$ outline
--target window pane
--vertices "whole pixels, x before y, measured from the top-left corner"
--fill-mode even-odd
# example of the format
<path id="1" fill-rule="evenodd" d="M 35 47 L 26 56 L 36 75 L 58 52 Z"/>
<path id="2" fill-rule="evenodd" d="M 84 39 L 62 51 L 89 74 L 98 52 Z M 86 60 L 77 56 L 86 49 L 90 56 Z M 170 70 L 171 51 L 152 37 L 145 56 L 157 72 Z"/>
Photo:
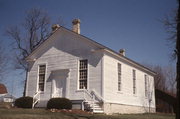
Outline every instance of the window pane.
<path id="1" fill-rule="evenodd" d="M 46 69 L 46 65 L 40 65 L 39 68 L 39 91 L 44 91 L 45 75 Z"/>
<path id="2" fill-rule="evenodd" d="M 135 70 L 131 71 L 133 72 L 133 78 L 132 76 L 133 80 L 133 94 L 136 94 L 136 71 Z"/>
<path id="3" fill-rule="evenodd" d="M 39 68 L 39 74 L 45 74 L 45 72 L 46 66 L 44 65 L 40 65 Z"/>
<path id="4" fill-rule="evenodd" d="M 121 65 L 122 64 L 118 63 L 118 70 L 117 68 L 118 72 L 118 91 L 121 91 Z"/>
<path id="5" fill-rule="evenodd" d="M 83 88 L 87 89 L 87 77 L 88 73 L 87 75 L 88 71 L 87 67 L 88 61 L 86 60 L 80 60 L 80 61 L 79 65 L 80 63 L 79 68 L 79 89 L 83 89 Z"/>
<path id="6" fill-rule="evenodd" d="M 145 97 L 149 96 L 148 95 L 148 78 L 146 74 L 145 76 Z"/>

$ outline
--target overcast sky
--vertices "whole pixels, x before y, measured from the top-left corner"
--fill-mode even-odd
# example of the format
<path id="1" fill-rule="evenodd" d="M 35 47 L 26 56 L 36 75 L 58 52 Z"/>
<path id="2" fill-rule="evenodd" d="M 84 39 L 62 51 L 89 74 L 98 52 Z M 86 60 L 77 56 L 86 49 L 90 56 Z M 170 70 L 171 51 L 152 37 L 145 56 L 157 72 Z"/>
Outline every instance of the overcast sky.
<path id="1" fill-rule="evenodd" d="M 23 20 L 25 15 L 25 11 L 31 8 L 35 7 L 40 8 L 48 12 L 48 13 L 55 22 L 57 18 L 61 17 L 65 23 L 65 27 L 71 30 L 72 23 L 71 23 L 74 18 L 79 18 L 81 21 L 81 34 L 102 44 L 118 52 L 122 48 L 126 50 L 126 56 L 131 59 L 137 62 L 142 63 L 147 63 L 157 65 L 161 65 L 165 66 L 172 63 L 169 58 L 172 50 L 168 45 L 167 38 L 169 37 L 165 30 L 162 22 L 160 22 L 166 15 L 171 14 L 173 10 L 177 8 L 176 0 L 0 0 L 0 41 L 3 42 L 6 51 L 8 55 L 11 55 L 10 48 L 11 40 L 4 36 L 4 29 L 8 26 L 21 24 Z M 7 80 L 6 85 L 11 93 L 13 88 L 13 95 L 20 96 L 22 92 L 22 88 L 18 86 L 20 86 L 22 75 L 20 76 L 17 74 L 21 71 L 11 71 L 8 75 L 6 79 Z M 8 81 L 13 79 L 12 83 L 7 83 Z"/>

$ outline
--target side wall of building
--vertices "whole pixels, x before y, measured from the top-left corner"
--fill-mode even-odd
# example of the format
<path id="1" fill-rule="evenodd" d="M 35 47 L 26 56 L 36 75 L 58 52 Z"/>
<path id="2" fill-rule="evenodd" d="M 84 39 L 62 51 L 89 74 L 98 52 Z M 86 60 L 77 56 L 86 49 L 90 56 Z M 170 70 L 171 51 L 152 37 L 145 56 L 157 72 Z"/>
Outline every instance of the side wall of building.
<path id="1" fill-rule="evenodd" d="M 104 112 L 107 114 L 119 113 L 120 114 L 128 114 L 143 113 L 148 113 L 146 112 L 155 113 L 156 111 L 156 109 L 151 107 L 150 108 L 148 107 L 137 106 L 124 104 L 114 103 L 105 103 L 104 106 Z"/>
<path id="2" fill-rule="evenodd" d="M 110 109 L 112 112 L 117 112 L 122 113 L 126 112 L 127 113 L 133 113 L 138 112 L 136 113 L 146 112 L 148 107 L 150 107 L 155 110 L 155 103 L 154 80 L 153 76 L 133 66 L 122 59 L 116 57 L 106 52 L 103 58 L 104 68 L 103 72 L 104 76 L 104 97 L 105 103 L 104 108 L 105 112 L 110 113 Z M 122 64 L 121 65 L 121 91 L 118 91 L 118 63 Z M 149 95 L 145 97 L 145 75 L 149 76 L 148 77 L 149 83 Z M 135 70 L 136 74 L 136 94 L 133 94 L 133 75 L 132 70 Z M 127 112 L 125 111 L 130 110 Z"/>

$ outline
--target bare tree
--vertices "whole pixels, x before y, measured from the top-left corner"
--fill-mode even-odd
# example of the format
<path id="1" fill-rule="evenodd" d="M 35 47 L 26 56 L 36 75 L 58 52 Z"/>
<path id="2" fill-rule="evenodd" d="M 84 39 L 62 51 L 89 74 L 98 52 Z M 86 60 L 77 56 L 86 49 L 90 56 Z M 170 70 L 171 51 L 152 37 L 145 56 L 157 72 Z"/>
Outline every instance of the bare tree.
<path id="1" fill-rule="evenodd" d="M 164 75 L 166 79 L 166 85 L 168 92 L 170 92 L 172 94 L 176 94 L 176 72 L 174 67 L 170 65 L 165 67 L 164 68 Z"/>
<path id="2" fill-rule="evenodd" d="M 166 28 L 168 32 L 169 32 L 171 37 L 170 36 L 170 41 L 173 42 L 174 46 L 173 49 L 174 47 L 174 52 L 172 53 L 176 60 L 177 60 L 176 67 L 176 79 L 177 83 L 176 90 L 177 91 L 176 94 L 177 99 L 176 104 L 177 102 L 176 107 L 177 107 L 176 110 L 176 119 L 179 119 L 180 117 L 180 109 L 179 96 L 180 90 L 179 92 L 180 84 L 180 0 L 177 0 L 178 6 L 178 8 L 176 12 L 174 12 L 174 16 L 172 17 L 168 17 L 171 19 L 167 19 L 166 17 L 165 24 Z"/>
<path id="3" fill-rule="evenodd" d="M 176 79 L 176 73 L 175 68 L 170 65 L 168 67 L 167 65 L 164 69 L 164 74 L 166 78 L 166 79 L 167 93 L 168 91 L 171 95 L 175 95 L 176 93 L 176 82 L 177 84 Z M 168 104 L 169 108 L 169 112 L 173 112 L 176 111 L 172 108 L 175 108 L 170 104 Z"/>
<path id="4" fill-rule="evenodd" d="M 155 65 L 145 64 L 145 66 L 150 68 L 151 69 L 156 72 L 156 74 L 154 78 L 155 84 L 155 89 L 160 89 L 160 90 L 169 92 L 173 94 L 176 94 L 176 73 L 175 68 L 171 65 L 163 66 Z"/>
<path id="5" fill-rule="evenodd" d="M 16 63 L 16 68 L 25 70 L 26 71 L 28 70 L 26 60 L 25 62 L 25 58 L 33 51 L 33 49 L 37 46 L 47 38 L 49 34 L 50 20 L 50 19 L 46 12 L 36 8 L 30 9 L 32 10 L 27 11 L 24 23 L 18 26 L 14 26 L 10 27 L 6 30 L 6 34 L 15 41 L 13 46 L 16 52 L 16 59 L 17 65 Z"/>
<path id="6" fill-rule="evenodd" d="M 154 78 L 154 85 L 156 90 L 157 88 L 162 90 L 166 90 L 167 89 L 166 82 L 166 78 L 164 72 L 164 68 L 163 67 L 158 65 L 144 64 L 144 66 L 145 66 L 156 72 L 156 74 Z"/>
<path id="7" fill-rule="evenodd" d="M 177 76 L 176 75 L 177 87 L 177 95 L 176 104 L 177 102 L 176 107 L 177 105 L 176 112 L 176 119 L 179 119 L 180 117 L 180 104 L 179 99 L 180 93 L 179 95 L 180 91 L 180 0 L 178 0 L 178 5 L 177 20 L 177 28 L 176 26 L 177 33 L 176 46 L 176 50 L 175 50 L 177 58 L 176 70 Z"/>
<path id="8" fill-rule="evenodd" d="M 2 42 L 0 45 L 0 82 L 1 82 L 5 79 L 3 78 L 5 71 L 5 66 L 7 62 L 6 63 L 7 60 L 6 59 L 2 45 Z"/>
<path id="9" fill-rule="evenodd" d="M 173 94 L 172 95 L 176 94 L 176 82 L 175 78 L 176 76 L 175 67 L 174 69 L 171 65 L 165 66 L 161 67 L 163 66 L 153 65 L 145 64 L 145 66 L 149 67 L 151 69 L 156 72 L 156 76 L 154 77 L 154 81 L 155 89 L 160 90 L 169 94 Z M 167 111 L 168 112 L 173 112 L 173 108 L 171 104 L 168 104 L 168 102 L 164 102 L 164 101 L 158 98 L 156 98 L 156 101 L 157 111 L 163 112 Z M 151 104 L 151 96 L 153 92 L 148 92 L 146 97 L 147 97 L 149 104 L 149 108 Z M 148 81 L 147 85 L 151 84 L 151 82 L 149 83 Z M 147 90 L 148 89 L 151 87 L 147 86 Z"/>
<path id="10" fill-rule="evenodd" d="M 166 32 L 169 34 L 169 37 L 167 38 L 169 45 L 172 49 L 171 54 L 171 59 L 174 60 L 176 59 L 176 51 L 175 53 L 176 47 L 177 32 L 176 30 L 177 24 L 177 17 L 176 13 L 177 15 L 177 10 L 173 10 L 170 14 L 165 16 L 165 17 L 162 21 L 164 24 Z"/>
<path id="11" fill-rule="evenodd" d="M 33 50 L 45 40 L 47 39 L 47 38 L 50 34 L 50 18 L 46 12 L 40 9 L 34 8 L 33 8 L 26 12 L 26 16 L 23 23 L 21 24 L 22 25 L 9 27 L 6 31 L 7 36 L 14 40 L 13 48 L 15 49 L 15 68 L 17 69 L 21 69 L 27 73 L 28 69 L 28 65 L 25 59 Z M 26 82 L 25 80 L 24 94 L 23 92 L 24 97 L 25 96 Z"/>

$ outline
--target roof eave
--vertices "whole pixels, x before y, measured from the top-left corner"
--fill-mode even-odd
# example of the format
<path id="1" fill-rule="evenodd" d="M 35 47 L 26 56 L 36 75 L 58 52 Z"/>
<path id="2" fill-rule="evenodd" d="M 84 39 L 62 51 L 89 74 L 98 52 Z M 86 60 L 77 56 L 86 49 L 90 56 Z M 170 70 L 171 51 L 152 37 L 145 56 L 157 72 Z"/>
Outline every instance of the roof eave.
<path id="1" fill-rule="evenodd" d="M 154 76 L 156 75 L 156 72 L 155 72 L 148 68 L 130 59 L 124 56 L 120 55 L 116 52 L 110 49 L 111 50 L 107 49 L 104 49 L 104 51 L 106 51 L 122 59 L 135 66 L 149 73 Z"/>
<path id="2" fill-rule="evenodd" d="M 54 31 L 41 43 L 28 55 L 25 59 L 27 62 L 31 61 L 35 61 L 35 59 L 31 59 L 30 57 L 39 49 L 40 46 L 41 48 L 42 44 L 43 44 L 48 41 L 50 41 L 48 39 L 59 30 L 62 26 L 61 26 Z"/>

